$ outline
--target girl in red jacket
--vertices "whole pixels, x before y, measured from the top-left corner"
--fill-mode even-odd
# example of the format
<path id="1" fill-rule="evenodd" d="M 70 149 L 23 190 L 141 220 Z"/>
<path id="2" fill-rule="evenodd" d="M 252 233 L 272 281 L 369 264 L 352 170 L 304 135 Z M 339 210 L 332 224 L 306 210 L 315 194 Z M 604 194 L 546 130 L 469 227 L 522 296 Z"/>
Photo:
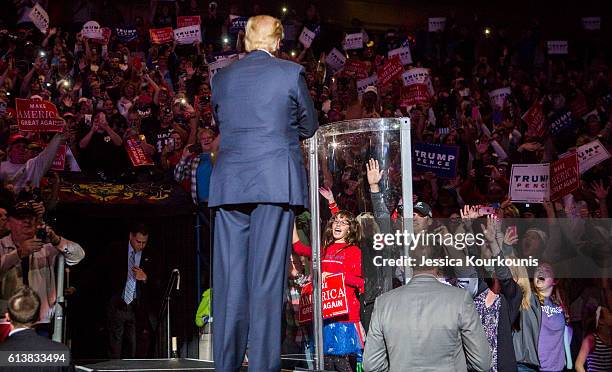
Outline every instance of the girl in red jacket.
<path id="1" fill-rule="evenodd" d="M 360 322 L 360 304 L 357 296 L 364 292 L 364 280 L 362 275 L 361 256 L 361 251 L 358 245 L 359 235 L 359 226 L 352 213 L 340 210 L 329 220 L 325 229 L 321 263 L 322 276 L 323 280 L 330 274 L 343 273 L 344 276 L 348 306 L 348 314 L 329 319 L 324 322 L 324 340 L 325 370 L 349 372 L 354 371 L 356 363 L 361 361 L 365 333 Z M 294 228 L 293 241 L 294 251 L 299 255 L 311 257 L 312 253 L 311 247 L 307 246 L 300 242 L 297 232 Z"/>

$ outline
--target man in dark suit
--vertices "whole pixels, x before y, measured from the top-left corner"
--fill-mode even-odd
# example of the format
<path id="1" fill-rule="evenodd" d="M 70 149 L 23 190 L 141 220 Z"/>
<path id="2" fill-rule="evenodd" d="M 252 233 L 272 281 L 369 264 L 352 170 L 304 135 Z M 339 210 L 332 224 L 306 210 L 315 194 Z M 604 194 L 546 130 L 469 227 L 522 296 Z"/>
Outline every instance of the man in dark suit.
<path id="1" fill-rule="evenodd" d="M 210 186 L 209 207 L 217 207 L 215 223 L 213 263 L 213 346 L 216 371 L 237 371 L 242 363 L 248 341 L 249 345 L 249 369 L 260 372 L 280 370 L 281 323 L 288 262 L 291 250 L 291 235 L 294 218 L 294 209 L 308 206 L 307 178 L 300 148 L 300 140 L 313 136 L 318 127 L 317 115 L 305 81 L 303 66 L 272 56 L 278 50 L 283 31 L 280 21 L 270 16 L 257 16 L 249 19 L 246 27 L 245 42 L 248 56 L 219 71 L 212 80 L 212 101 L 213 113 L 220 130 L 220 147 Z"/>
<path id="2" fill-rule="evenodd" d="M 39 319 L 39 314 L 41 303 L 40 299 L 36 292 L 29 287 L 22 287 L 9 299 L 7 316 L 13 328 L 8 337 L 3 343 L 0 343 L 0 352 L 15 352 L 16 354 L 23 355 L 29 358 L 28 353 L 34 353 L 39 354 L 38 359 L 47 355 L 55 355 L 59 356 L 53 360 L 59 360 L 63 359 L 62 367 L 59 362 L 57 366 L 39 366 L 29 365 L 25 363 L 15 363 L 15 367 L 0 367 L 0 371 L 25 370 L 34 372 L 71 371 L 70 360 L 70 351 L 68 347 L 63 344 L 38 335 L 32 327 Z M 34 354 L 31 358 L 37 358 Z M 3 362 L 7 362 L 6 358 Z"/>
<path id="3" fill-rule="evenodd" d="M 155 329 L 161 294 L 157 292 L 157 283 L 159 279 L 154 277 L 156 273 L 150 254 L 146 248 L 149 236 L 149 232 L 147 226 L 141 223 L 136 223 L 130 228 L 129 241 L 112 244 L 107 255 L 107 266 L 109 270 L 108 280 L 109 300 L 107 306 L 107 328 L 109 340 L 109 357 L 113 359 L 141 357 L 147 357 L 153 328 Z M 125 339 L 127 348 L 122 348 Z"/>

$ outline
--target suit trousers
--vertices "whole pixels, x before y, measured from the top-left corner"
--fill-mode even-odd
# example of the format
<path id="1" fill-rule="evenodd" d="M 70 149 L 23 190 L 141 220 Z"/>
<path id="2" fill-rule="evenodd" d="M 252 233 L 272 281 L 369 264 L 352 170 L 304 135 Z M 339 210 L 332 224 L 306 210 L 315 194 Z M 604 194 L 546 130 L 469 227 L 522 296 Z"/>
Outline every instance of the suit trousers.
<path id="1" fill-rule="evenodd" d="M 107 311 L 108 353 L 110 359 L 133 358 L 136 356 L 136 318 L 133 304 L 127 305 L 121 296 L 115 295 L 111 299 L 107 307 Z M 125 342 L 126 347 L 123 346 Z"/>
<path id="2" fill-rule="evenodd" d="M 291 237 L 295 213 L 289 205 L 269 204 L 247 204 L 249 205 L 220 206 L 216 214 L 215 221 L 213 267 L 213 349 L 216 372 L 234 372 L 240 369 L 248 343 L 249 347 L 249 370 L 260 372 L 279 372 L 282 338 L 281 331 L 289 258 L 291 250 Z"/>

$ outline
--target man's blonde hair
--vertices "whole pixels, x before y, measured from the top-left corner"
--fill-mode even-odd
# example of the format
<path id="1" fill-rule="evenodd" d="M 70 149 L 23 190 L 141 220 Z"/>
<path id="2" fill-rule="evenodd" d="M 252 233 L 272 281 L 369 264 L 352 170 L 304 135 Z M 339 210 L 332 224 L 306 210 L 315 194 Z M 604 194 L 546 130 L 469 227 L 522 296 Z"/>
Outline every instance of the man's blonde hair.
<path id="1" fill-rule="evenodd" d="M 273 17 L 265 15 L 260 15 L 249 18 L 246 26 L 245 43 L 245 50 L 248 52 L 259 49 L 265 50 L 269 52 L 276 52 L 278 45 L 278 41 L 282 39 L 284 36 L 282 23 L 277 19 Z"/>

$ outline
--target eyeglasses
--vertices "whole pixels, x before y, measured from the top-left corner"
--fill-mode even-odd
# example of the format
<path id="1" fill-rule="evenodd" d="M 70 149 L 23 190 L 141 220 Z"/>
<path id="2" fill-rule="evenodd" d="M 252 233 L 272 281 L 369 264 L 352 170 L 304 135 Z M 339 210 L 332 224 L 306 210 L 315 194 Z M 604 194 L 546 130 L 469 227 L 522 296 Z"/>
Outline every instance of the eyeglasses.
<path id="1" fill-rule="evenodd" d="M 333 222 L 332 220 L 332 225 L 337 224 L 344 226 L 349 226 L 350 224 L 351 223 L 347 220 L 334 220 Z"/>

